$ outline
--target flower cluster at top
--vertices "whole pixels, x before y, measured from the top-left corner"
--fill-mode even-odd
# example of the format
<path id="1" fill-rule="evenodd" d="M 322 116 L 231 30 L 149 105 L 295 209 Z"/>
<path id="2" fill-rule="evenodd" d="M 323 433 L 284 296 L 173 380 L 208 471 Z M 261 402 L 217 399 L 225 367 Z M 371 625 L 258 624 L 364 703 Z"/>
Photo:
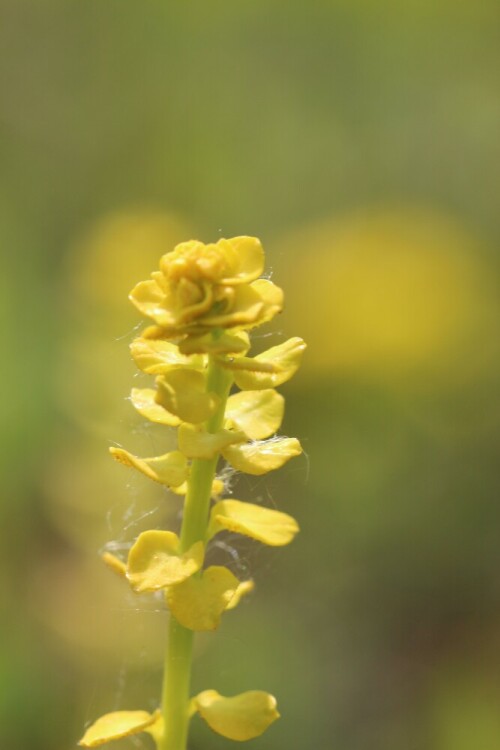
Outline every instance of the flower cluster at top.
<path id="1" fill-rule="evenodd" d="M 253 580 L 240 581 L 226 566 L 204 566 L 205 551 L 212 538 L 228 530 L 274 547 L 291 543 L 299 527 L 289 514 L 225 496 L 223 477 L 216 474 L 221 457 L 235 470 L 258 476 L 278 468 L 302 452 L 298 439 L 276 436 L 284 415 L 284 397 L 274 389 L 292 377 L 298 368 L 306 344 L 296 337 L 251 357 L 249 330 L 271 320 L 283 307 L 282 289 L 262 277 L 265 257 L 259 239 L 243 236 L 206 245 L 197 241 L 184 242 L 161 258 L 158 271 L 135 286 L 130 295 L 131 302 L 152 322 L 131 345 L 131 353 L 139 369 L 155 378 L 154 388 L 132 388 L 131 402 L 140 415 L 154 423 L 177 428 L 177 449 L 155 457 L 138 457 L 121 448 L 111 448 L 112 457 L 181 495 L 186 495 L 183 526 L 180 536 L 171 531 L 153 530 L 141 533 L 131 548 L 126 562 L 106 553 L 104 557 L 109 566 L 125 578 L 136 593 L 163 591 L 171 616 L 183 627 L 194 632 L 216 630 L 223 613 L 234 608 L 253 587 Z M 261 734 L 278 716 L 274 697 L 259 690 L 227 698 L 207 689 L 191 700 L 191 714 L 198 712 L 213 730 L 232 740 L 248 740 Z M 164 719 L 160 712 L 122 711 L 103 716 L 88 729 L 80 744 L 91 748 L 117 738 L 148 731 L 160 746 Z M 212 470 L 205 499 L 200 478 Z M 193 513 L 195 502 L 202 507 Z"/>

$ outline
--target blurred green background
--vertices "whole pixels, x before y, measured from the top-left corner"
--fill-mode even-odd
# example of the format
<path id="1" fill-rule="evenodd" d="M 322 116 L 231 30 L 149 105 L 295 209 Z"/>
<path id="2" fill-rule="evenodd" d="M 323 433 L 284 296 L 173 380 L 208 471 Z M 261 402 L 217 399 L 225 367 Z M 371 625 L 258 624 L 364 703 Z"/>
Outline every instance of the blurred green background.
<path id="1" fill-rule="evenodd" d="M 278 750 L 497 750 L 500 745 L 500 508 L 498 501 L 499 369 L 500 21 L 498 3 L 478 0 L 343 0 L 0 0 L 0 304 L 3 347 L 0 453 L 2 468 L 1 535 L 0 746 L 14 750 L 68 750 L 75 747 L 84 725 L 109 710 L 156 706 L 166 619 L 158 601 L 135 597 L 100 563 L 98 554 L 109 540 L 121 550 L 144 528 L 178 523 L 179 500 L 109 460 L 106 449 L 112 442 L 151 456 L 166 439 L 137 420 L 126 398 L 135 374 L 127 349 L 139 321 L 126 295 L 179 240 L 251 234 L 261 237 L 275 281 L 286 290 L 288 308 L 260 348 L 296 334 L 310 344 L 302 371 L 283 389 L 288 398 L 284 433 L 300 437 L 307 454 L 275 475 L 238 483 L 236 496 L 261 499 L 297 516 L 303 529 L 296 543 L 278 554 L 238 541 L 234 566 L 255 576 L 258 590 L 210 637 L 199 639 L 193 689 L 215 688 L 226 694 L 259 687 L 277 694 L 283 719 L 247 747 Z M 195 719 L 190 750 L 222 750 L 231 746 Z M 149 747 L 147 738 L 116 743 L 117 750 Z"/>

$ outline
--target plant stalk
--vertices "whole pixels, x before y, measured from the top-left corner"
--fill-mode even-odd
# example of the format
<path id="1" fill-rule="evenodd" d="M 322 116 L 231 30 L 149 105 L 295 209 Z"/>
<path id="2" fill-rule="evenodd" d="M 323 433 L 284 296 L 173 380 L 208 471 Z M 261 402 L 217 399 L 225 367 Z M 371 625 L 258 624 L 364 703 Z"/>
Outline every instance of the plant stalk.
<path id="1" fill-rule="evenodd" d="M 161 710 L 164 723 L 164 732 L 157 742 L 158 750 L 186 750 L 189 721 L 190 697 L 190 679 L 191 675 L 194 632 L 183 627 L 170 614 L 167 652 L 165 661 Z M 180 537 L 180 552 L 185 551 L 197 541 L 205 541 L 208 523 L 212 485 L 217 469 L 218 455 L 211 459 L 195 459 L 192 463 L 185 502 L 183 519 Z M 205 425 L 208 432 L 215 432 L 220 429 L 223 423 L 227 399 L 232 382 L 231 374 L 210 357 L 207 378 L 207 391 L 216 394 L 220 400 L 218 409 Z"/>

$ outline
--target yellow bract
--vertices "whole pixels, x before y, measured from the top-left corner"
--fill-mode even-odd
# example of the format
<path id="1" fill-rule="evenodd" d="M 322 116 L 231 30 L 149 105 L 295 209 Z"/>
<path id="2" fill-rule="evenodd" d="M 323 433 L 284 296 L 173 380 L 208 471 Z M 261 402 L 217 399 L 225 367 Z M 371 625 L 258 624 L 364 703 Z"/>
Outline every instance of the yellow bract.
<path id="1" fill-rule="evenodd" d="M 282 546 L 291 542 L 299 530 L 298 525 L 294 518 L 285 513 L 253 504 L 235 500 L 222 500 L 214 505 L 211 511 L 208 535 L 209 539 L 221 531 L 226 530 L 244 535 L 252 538 L 270 546 Z"/>
<path id="2" fill-rule="evenodd" d="M 220 401 L 217 395 L 206 391 L 206 377 L 200 372 L 184 368 L 173 370 L 156 379 L 157 389 L 156 402 L 178 417 L 183 421 L 193 423 L 200 423 L 206 421 L 216 410 Z"/>
<path id="3" fill-rule="evenodd" d="M 151 479 L 162 484 L 175 487 L 182 484 L 187 477 L 188 473 L 187 461 L 184 455 L 179 451 L 173 451 L 158 457 L 148 458 L 140 458 L 133 455 L 121 448 L 111 447 L 110 452 L 115 459 L 126 466 L 133 467 Z"/>
<path id="4" fill-rule="evenodd" d="M 209 459 L 213 458 L 221 451 L 228 446 L 234 443 L 240 442 L 246 439 L 245 433 L 227 430 L 220 430 L 214 433 L 209 433 L 201 428 L 188 424 L 181 424 L 178 431 L 178 442 L 180 451 L 189 458 L 202 459 Z"/>
<path id="5" fill-rule="evenodd" d="M 135 409 L 145 418 L 153 422 L 174 427 L 178 425 L 181 420 L 176 416 L 170 413 L 162 406 L 156 402 L 156 390 L 150 388 L 138 389 L 134 388 L 131 392 L 131 402 Z"/>
<path id="6" fill-rule="evenodd" d="M 172 531 L 152 530 L 141 533 L 129 552 L 127 570 L 127 577 L 133 589 L 138 592 L 152 592 L 183 581 L 191 576 L 200 569 L 203 563 L 204 547 L 203 542 L 197 542 L 183 554 L 179 553 L 179 538 Z"/>
<path id="7" fill-rule="evenodd" d="M 246 741 L 259 736 L 276 720 L 280 717 L 276 707 L 276 699 L 271 695 L 262 691 L 249 691 L 236 696 L 227 698 L 222 696 L 215 690 L 206 690 L 195 697 L 194 702 L 199 713 L 213 731 L 229 739 L 240 741 Z"/>
<path id="8" fill-rule="evenodd" d="M 153 319 L 162 330 L 162 337 L 178 337 L 185 334 L 200 337 L 216 328 L 253 327 L 269 320 L 282 308 L 282 291 L 270 281 L 259 279 L 264 267 L 264 255 L 259 239 L 251 237 L 237 237 L 229 240 L 223 239 L 213 244 L 205 245 L 197 240 L 178 244 L 174 250 L 161 258 L 159 271 L 153 273 L 151 280 L 140 282 L 131 292 L 130 299 L 143 314 Z"/>
<path id="9" fill-rule="evenodd" d="M 275 433 L 281 424 L 284 412 L 284 397 L 276 391 L 271 389 L 256 391 L 242 391 L 229 397 L 225 413 L 227 426 L 242 430 L 251 440 L 258 440 L 266 438 Z"/>
<path id="10" fill-rule="evenodd" d="M 299 441 L 295 438 L 278 438 L 265 441 L 261 441 L 236 445 L 231 445 L 222 451 L 225 459 L 237 470 L 254 475 L 260 475 L 282 467 L 290 459 L 301 454 L 302 450 Z"/>
<path id="11" fill-rule="evenodd" d="M 276 368 L 275 372 L 266 373 L 247 370 L 235 371 L 234 378 L 238 387 L 245 390 L 277 387 L 291 378 L 295 373 L 300 365 L 303 353 L 306 347 L 305 342 L 300 338 L 294 337 L 279 345 L 269 349 L 255 357 L 253 361 L 272 365 Z"/>
<path id="12" fill-rule="evenodd" d="M 210 631 L 218 627 L 222 613 L 227 609 L 236 593 L 240 584 L 238 580 L 227 568 L 220 566 L 212 566 L 204 570 L 202 576 L 189 578 L 182 583 L 171 587 L 167 591 L 167 599 L 171 612 L 181 625 L 191 630 L 198 631 Z"/>
<path id="13" fill-rule="evenodd" d="M 83 737 L 78 744 L 83 747 L 91 748 L 116 740 L 145 731 L 155 723 L 159 718 L 159 711 L 152 714 L 145 711 L 116 711 L 105 715 L 96 720 L 86 731 Z"/>

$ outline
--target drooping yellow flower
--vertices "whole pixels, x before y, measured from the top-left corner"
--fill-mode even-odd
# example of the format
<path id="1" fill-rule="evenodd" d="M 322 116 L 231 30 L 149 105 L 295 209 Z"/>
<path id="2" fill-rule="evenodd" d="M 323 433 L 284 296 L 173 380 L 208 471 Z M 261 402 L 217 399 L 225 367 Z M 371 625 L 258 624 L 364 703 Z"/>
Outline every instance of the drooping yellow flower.
<path id="1" fill-rule="evenodd" d="M 138 283 L 129 296 L 140 312 L 153 320 L 160 328 L 163 336 L 175 338 L 188 334 L 198 337 L 215 329 L 226 328 L 251 328 L 269 320 L 282 309 L 283 296 L 281 290 L 268 280 L 260 279 L 264 265 L 264 254 L 260 241 L 256 238 L 243 236 L 230 239 L 222 239 L 215 243 L 206 245 L 194 240 L 177 245 L 174 250 L 161 258 L 159 271 L 152 273 L 152 279 Z"/>
<path id="2" fill-rule="evenodd" d="M 204 546 L 202 542 L 197 542 L 182 554 L 180 550 L 180 540 L 174 532 L 159 530 L 150 530 L 141 533 L 129 552 L 126 575 L 133 589 L 138 592 L 152 592 L 183 581 L 190 577 L 200 569 L 203 563 L 204 553 Z"/>
<path id="3" fill-rule="evenodd" d="M 221 531 L 225 530 L 244 535 L 259 541 L 270 546 L 282 546 L 291 542 L 299 530 L 299 526 L 293 517 L 285 513 L 250 503 L 230 499 L 217 502 L 213 507 L 211 512 L 207 538 L 212 537 Z"/>
<path id="4" fill-rule="evenodd" d="M 83 747 L 88 748 L 96 747 L 114 740 L 117 740 L 149 730 L 152 733 L 154 733 L 153 726 L 161 720 L 158 710 L 153 714 L 143 711 L 116 711 L 105 715 L 96 720 L 87 730 L 78 744 Z"/>
<path id="5" fill-rule="evenodd" d="M 206 690 L 199 694 L 193 701 L 196 709 L 212 730 L 226 738 L 238 741 L 246 741 L 259 736 L 275 721 L 280 717 L 276 707 L 276 699 L 271 695 L 262 691 L 249 691 L 233 697 L 224 697 L 214 690 Z"/>

